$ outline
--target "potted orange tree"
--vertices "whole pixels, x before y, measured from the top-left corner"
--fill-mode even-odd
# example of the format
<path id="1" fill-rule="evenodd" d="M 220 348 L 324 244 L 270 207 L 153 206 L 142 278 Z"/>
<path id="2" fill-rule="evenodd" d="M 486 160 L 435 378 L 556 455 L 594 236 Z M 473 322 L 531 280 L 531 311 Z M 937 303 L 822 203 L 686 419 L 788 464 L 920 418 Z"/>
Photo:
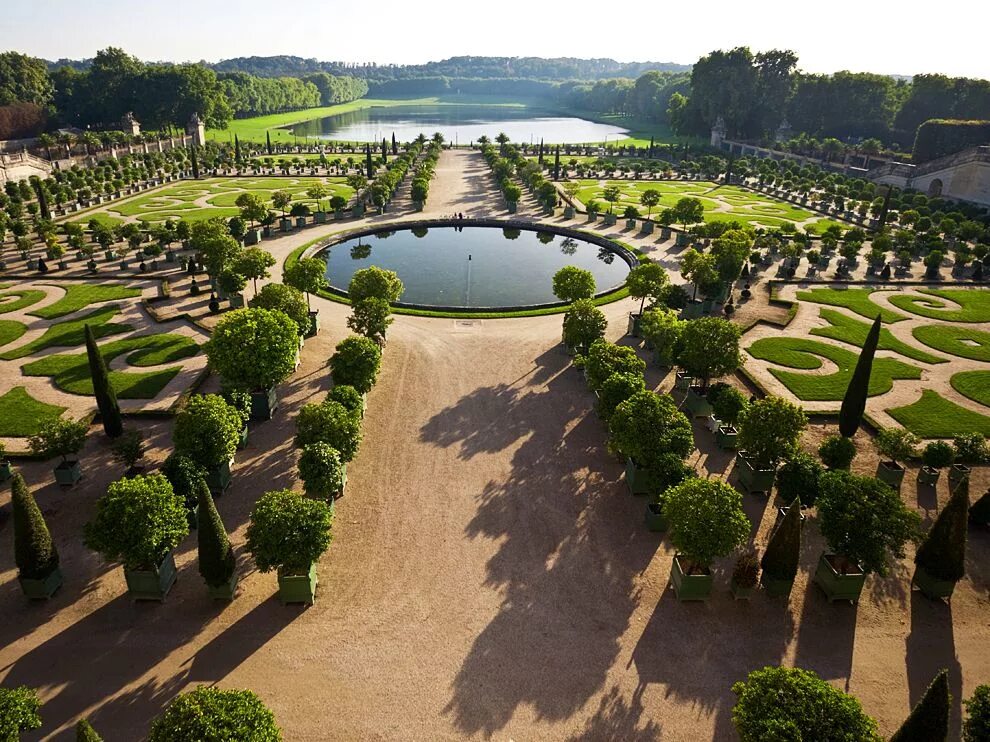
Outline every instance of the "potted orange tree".
<path id="1" fill-rule="evenodd" d="M 901 463 L 910 459 L 914 454 L 919 443 L 918 438 L 908 430 L 901 428 L 881 428 L 873 440 L 874 445 L 882 457 L 878 465 L 876 476 L 879 480 L 899 491 L 903 480 L 905 470 Z"/>
<path id="2" fill-rule="evenodd" d="M 800 407 L 778 397 L 769 396 L 751 403 L 741 414 L 737 443 L 740 450 L 736 459 L 739 483 L 746 492 L 771 492 L 778 462 L 795 451 L 800 436 L 807 424 L 806 415 Z"/>
<path id="3" fill-rule="evenodd" d="M 44 458 L 60 456 L 61 460 L 54 469 L 55 480 L 61 486 L 74 486 L 82 477 L 80 462 L 75 456 L 83 448 L 88 427 L 84 422 L 61 418 L 56 418 L 43 424 L 38 433 L 29 439 L 29 446 L 34 455 Z"/>
<path id="4" fill-rule="evenodd" d="M 240 412 L 218 395 L 193 395 L 176 416 L 173 431 L 173 441 L 177 453 L 188 458 L 206 470 L 206 480 L 214 494 L 222 494 L 231 482 L 231 465 L 240 439 L 243 421 Z"/>
<path id="5" fill-rule="evenodd" d="M 707 417 L 712 414 L 711 404 L 707 397 L 710 380 L 735 372 L 742 363 L 739 347 L 740 326 L 726 319 L 714 317 L 704 317 L 688 321 L 681 332 L 677 360 L 678 366 L 693 379 L 685 400 L 685 407 L 692 416 Z"/>
<path id="6" fill-rule="evenodd" d="M 277 742 L 283 738 L 273 713 L 265 706 L 255 693 L 248 690 L 224 689 L 206 686 L 200 686 L 194 690 L 181 694 L 167 706 L 161 715 L 153 721 L 147 740 L 151 742 L 175 742 L 179 740 L 253 740 L 259 742 Z"/>

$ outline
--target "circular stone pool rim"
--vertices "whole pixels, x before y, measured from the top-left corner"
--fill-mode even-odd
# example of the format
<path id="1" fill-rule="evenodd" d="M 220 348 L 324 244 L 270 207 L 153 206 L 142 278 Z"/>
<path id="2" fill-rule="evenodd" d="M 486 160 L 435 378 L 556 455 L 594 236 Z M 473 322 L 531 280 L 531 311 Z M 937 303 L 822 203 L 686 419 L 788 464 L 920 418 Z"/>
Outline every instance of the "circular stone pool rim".
<path id="1" fill-rule="evenodd" d="M 595 234 L 570 228 L 518 220 L 492 219 L 432 219 L 402 221 L 351 230 L 337 233 L 306 248 L 297 258 L 312 257 L 341 243 L 354 239 L 386 232 L 409 231 L 420 228 L 463 227 L 482 227 L 525 230 L 535 232 L 546 232 L 583 241 L 609 250 L 622 259 L 631 269 L 639 265 L 639 258 L 631 250 L 612 240 Z M 562 310 L 569 306 L 571 302 L 559 301 L 539 304 L 483 307 L 445 306 L 398 302 L 393 304 L 393 308 L 427 312 L 436 312 L 445 315 L 462 315 L 467 318 L 472 315 L 509 313 L 518 316 L 555 309 Z M 347 300 L 347 291 L 332 286 L 325 292 L 330 299 Z M 621 291 L 625 285 L 625 281 L 618 285 L 596 294 L 593 298 L 599 300 Z M 624 297 L 616 296 L 615 300 Z"/>

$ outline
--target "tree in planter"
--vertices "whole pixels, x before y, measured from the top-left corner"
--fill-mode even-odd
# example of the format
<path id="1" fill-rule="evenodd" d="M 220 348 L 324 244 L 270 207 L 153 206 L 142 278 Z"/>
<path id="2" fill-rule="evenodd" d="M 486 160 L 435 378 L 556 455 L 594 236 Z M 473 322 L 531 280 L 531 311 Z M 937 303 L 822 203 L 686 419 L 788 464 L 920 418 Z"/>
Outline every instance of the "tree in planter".
<path id="1" fill-rule="evenodd" d="M 110 484 L 106 494 L 97 501 L 95 517 L 84 527 L 84 540 L 87 547 L 100 554 L 109 562 L 121 562 L 126 570 L 141 570 L 150 571 L 156 569 L 189 532 L 185 507 L 181 498 L 175 494 L 169 482 L 162 474 L 155 474 L 122 479 Z"/>
<path id="2" fill-rule="evenodd" d="M 243 425 L 240 411 L 228 404 L 220 395 L 193 395 L 176 416 L 173 431 L 173 442 L 177 453 L 189 458 L 208 471 L 213 470 L 230 461 L 234 456 Z"/>
<path id="3" fill-rule="evenodd" d="M 35 580 L 45 580 L 59 565 L 59 555 L 43 515 L 20 473 L 14 473 L 11 484 L 11 499 L 13 515 L 15 563 L 18 569 L 18 577 L 22 579 Z"/>
<path id="4" fill-rule="evenodd" d="M 831 470 L 848 470 L 857 452 L 856 447 L 852 439 L 837 435 L 833 435 L 826 438 L 819 447 L 818 452 L 825 465 Z"/>
<path id="5" fill-rule="evenodd" d="M 658 301 L 669 281 L 667 271 L 657 262 L 648 262 L 636 266 L 627 274 L 626 283 L 630 297 L 642 299 L 639 314 L 642 315 L 646 299 L 651 299 L 651 303 Z"/>
<path id="6" fill-rule="evenodd" d="M 765 583 L 771 591 L 780 594 L 774 588 L 773 583 L 792 583 L 797 573 L 801 544 L 801 510 L 799 498 L 795 497 L 792 501 L 783 520 L 774 528 L 761 561 Z M 789 593 L 789 586 L 785 592 Z"/>
<path id="7" fill-rule="evenodd" d="M 948 685 L 948 670 L 942 669 L 935 677 L 900 728 L 891 736 L 889 742 L 912 742 L 943 741 L 948 739 L 951 696 Z"/>
<path id="8" fill-rule="evenodd" d="M 611 449 L 631 459 L 640 466 L 651 469 L 660 463 L 660 457 L 669 453 L 684 459 L 694 447 L 693 430 L 689 421 L 669 395 L 644 390 L 635 394 L 617 406 L 609 421 L 609 445 Z"/>
<path id="9" fill-rule="evenodd" d="M 858 429 L 865 411 L 866 403 L 869 392 L 869 384 L 873 362 L 879 339 L 881 327 L 881 319 L 879 313 L 867 336 L 842 402 L 839 415 L 839 430 L 841 435 L 848 438 L 852 438 Z"/>
<path id="10" fill-rule="evenodd" d="M 328 501 L 340 496 L 343 490 L 345 481 L 345 469 L 339 453 L 328 444 L 321 442 L 316 442 L 304 446 L 298 465 L 299 475 L 304 484 L 305 492 L 309 495 L 321 498 Z"/>
<path id="11" fill-rule="evenodd" d="M 935 471 L 934 478 L 937 482 L 938 470 L 951 466 L 954 462 L 955 452 L 950 443 L 939 440 L 928 443 L 923 450 L 922 455 L 922 461 L 924 466 Z M 933 484 L 936 482 L 929 482 Z"/>
<path id="12" fill-rule="evenodd" d="M 119 439 L 115 441 L 112 447 L 112 455 L 114 459 L 126 467 L 125 476 L 132 476 L 140 471 L 137 464 L 143 457 L 145 450 L 143 438 L 140 432 L 136 430 L 130 430 L 123 433 Z"/>
<path id="13" fill-rule="evenodd" d="M 233 261 L 233 270 L 237 273 L 252 281 L 256 298 L 258 294 L 257 280 L 270 277 L 270 273 L 268 269 L 276 265 L 276 259 L 267 251 L 258 247 L 250 247 L 240 252 Z"/>
<path id="14" fill-rule="evenodd" d="M 310 295 L 330 287 L 326 277 L 326 261 L 320 257 L 300 258 L 291 266 L 285 269 L 283 275 L 283 281 L 286 285 L 291 286 L 306 294 L 307 306 L 311 312 Z"/>
<path id="15" fill-rule="evenodd" d="M 394 320 L 391 317 L 391 308 L 385 300 L 375 297 L 368 297 L 358 302 L 352 306 L 352 314 L 347 320 L 347 326 L 355 332 L 376 342 L 380 347 L 384 346 L 387 330 Z"/>
<path id="16" fill-rule="evenodd" d="M 179 695 L 152 724 L 147 742 L 175 742 L 179 740 L 196 740 L 200 742 L 225 742 L 229 740 L 243 740 L 247 742 L 278 742 L 282 740 L 281 732 L 272 713 L 253 692 L 246 690 L 224 690 L 214 687 L 201 686 L 192 691 Z"/>
<path id="17" fill-rule="evenodd" d="M 731 689 L 738 699 L 732 710 L 732 719 L 742 742 L 762 742 L 773 739 L 784 740 L 855 740 L 859 742 L 880 742 L 876 721 L 864 713 L 859 701 L 854 697 L 842 692 L 810 671 L 797 668 L 767 667 L 750 673 L 745 682 L 736 682 Z"/>
<path id="18" fill-rule="evenodd" d="M 740 229 L 730 229 L 712 241 L 711 254 L 715 259 L 718 275 L 723 284 L 730 285 L 739 278 L 740 273 L 751 252 L 753 244 L 753 239 L 748 233 Z"/>
<path id="19" fill-rule="evenodd" d="M 175 452 L 166 459 L 161 468 L 162 473 L 172 486 L 173 492 L 183 500 L 187 511 L 193 511 L 199 503 L 199 484 L 207 475 L 207 469 L 188 456 Z"/>
<path id="20" fill-rule="evenodd" d="M 881 576 L 887 576 L 891 559 L 904 557 L 904 543 L 916 536 L 920 523 L 920 517 L 905 506 L 898 494 L 887 485 L 871 477 L 860 477 L 844 471 L 829 471 L 821 476 L 821 490 L 817 505 L 821 532 L 836 555 L 844 558 L 835 571 L 842 573 L 858 565 L 864 574 L 875 573 Z"/>
<path id="21" fill-rule="evenodd" d="M 596 391 L 600 391 L 606 379 L 616 373 L 627 373 L 642 376 L 645 372 L 646 364 L 637 354 L 633 348 L 626 346 L 621 346 L 602 340 L 597 340 L 590 346 L 584 367 L 589 386 Z"/>
<path id="22" fill-rule="evenodd" d="M 402 282 L 394 271 L 385 270 L 375 266 L 356 271 L 351 278 L 348 289 L 348 296 L 352 304 L 370 297 L 382 299 L 391 304 L 396 303 L 404 290 Z"/>
<path id="23" fill-rule="evenodd" d="M 812 507 L 817 500 L 820 489 L 820 480 L 825 467 L 812 455 L 802 451 L 797 451 L 782 464 L 777 471 L 776 480 L 778 497 L 785 502 L 792 502 L 795 498 L 799 499 L 802 507 Z"/>
<path id="24" fill-rule="evenodd" d="M 681 276 L 691 283 L 693 287 L 692 300 L 696 300 L 699 289 L 706 295 L 718 288 L 718 273 L 716 260 L 712 255 L 699 252 L 693 248 L 689 248 L 681 255 Z"/>
<path id="25" fill-rule="evenodd" d="M 752 402 L 740 417 L 739 446 L 753 456 L 760 465 L 773 468 L 779 460 L 788 456 L 795 451 L 799 437 L 807 425 L 806 415 L 800 407 L 778 397 L 771 396 Z"/>
<path id="26" fill-rule="evenodd" d="M 333 515 L 328 505 L 323 501 L 305 498 L 298 493 L 288 490 L 277 490 L 266 493 L 256 503 L 252 511 L 248 528 L 246 547 L 254 558 L 259 571 L 264 573 L 277 570 L 280 576 L 305 575 L 330 546 Z"/>
<path id="27" fill-rule="evenodd" d="M 980 433 L 974 433 L 956 436 L 953 442 L 955 452 L 954 462 L 970 466 L 986 463 L 988 456 L 988 450 L 986 438 Z"/>
<path id="28" fill-rule="evenodd" d="M 748 405 L 748 399 L 736 388 L 724 383 L 718 383 L 711 387 L 707 396 L 712 408 L 712 412 L 716 419 L 722 421 L 725 425 L 734 426 Z"/>
<path id="29" fill-rule="evenodd" d="M 640 203 L 648 209 L 647 219 L 651 218 L 653 208 L 660 203 L 661 197 L 660 192 L 655 189 L 647 189 L 640 195 Z"/>
<path id="30" fill-rule="evenodd" d="M 665 366 L 673 366 L 680 351 L 680 341 L 687 321 L 678 319 L 677 314 L 671 310 L 660 307 L 654 307 L 643 312 L 641 322 L 641 333 L 648 343 L 653 346 L 658 361 Z"/>
<path id="31" fill-rule="evenodd" d="M 338 451 L 343 461 L 348 462 L 353 459 L 361 442 L 360 417 L 342 404 L 329 398 L 318 404 L 312 403 L 302 406 L 296 418 L 297 431 L 295 442 L 296 447 L 303 447 L 311 443 L 322 442 L 326 443 Z"/>
<path id="32" fill-rule="evenodd" d="M 93 387 L 105 434 L 112 439 L 121 435 L 123 431 L 123 424 L 120 410 L 115 391 L 109 379 L 109 373 L 105 361 L 96 343 L 96 339 L 90 324 L 85 324 L 84 329 L 84 334 L 90 373 L 92 379 Z"/>
<path id="33" fill-rule="evenodd" d="M 743 362 L 739 348 L 741 328 L 730 321 L 715 317 L 705 317 L 688 321 L 681 332 L 680 341 L 680 348 L 677 358 L 677 364 L 695 379 L 700 380 L 702 392 L 706 391 L 710 380 L 734 372 Z"/>
<path id="34" fill-rule="evenodd" d="M 230 311 L 216 325 L 212 337 L 205 346 L 210 365 L 228 384 L 254 392 L 273 388 L 295 371 L 295 356 L 299 349 L 299 325 L 283 312 L 257 308 Z"/>
<path id="35" fill-rule="evenodd" d="M 930 586 L 926 577 L 933 581 L 954 584 L 965 575 L 965 556 L 969 507 L 968 486 L 962 484 L 956 488 L 947 504 L 939 514 L 931 528 L 924 537 L 915 554 L 915 563 L 919 570 L 913 581 L 930 597 L 943 597 L 934 594 L 941 586 Z"/>
<path id="36" fill-rule="evenodd" d="M 684 571 L 687 575 L 697 570 L 707 571 L 713 561 L 730 553 L 747 539 L 751 525 L 742 508 L 742 497 L 739 492 L 727 484 L 718 480 L 691 478 L 668 490 L 664 496 L 664 511 L 670 524 L 670 538 L 678 553 L 691 563 Z"/>
<path id="37" fill-rule="evenodd" d="M 963 701 L 967 711 L 967 718 L 963 724 L 962 735 L 963 742 L 984 742 L 990 738 L 990 685 L 984 684 L 976 687 L 972 697 Z"/>
<path id="38" fill-rule="evenodd" d="M 336 351 L 330 359 L 329 363 L 334 382 L 354 387 L 360 393 L 365 394 L 371 389 L 377 378 L 381 363 L 381 349 L 376 343 L 368 338 L 359 336 L 351 336 L 340 342 L 336 347 Z"/>
<path id="39" fill-rule="evenodd" d="M 339 384 L 332 387 L 327 395 L 326 400 L 336 402 L 340 404 L 348 410 L 361 418 L 364 406 L 362 395 L 352 386 L 343 384 Z"/>
<path id="40" fill-rule="evenodd" d="M 607 326 L 607 320 L 603 312 L 595 305 L 591 299 L 578 299 L 571 304 L 564 316 L 563 323 L 562 339 L 565 345 L 578 353 L 584 353 L 595 342 L 603 337 Z"/>
<path id="41" fill-rule="evenodd" d="M 239 194 L 235 201 L 235 206 L 240 209 L 241 217 L 250 224 L 252 229 L 256 223 L 262 222 L 267 214 L 267 207 L 265 203 L 258 195 L 247 192 Z"/>
<path id="42" fill-rule="evenodd" d="M 299 336 L 303 336 L 308 333 L 311 325 L 308 305 L 301 291 L 291 286 L 279 283 L 269 283 L 264 286 L 249 303 L 250 308 L 281 312 L 290 318 L 296 326 Z"/>
<path id="43" fill-rule="evenodd" d="M 61 459 L 60 467 L 70 465 L 69 457 L 79 452 L 83 448 L 88 427 L 84 422 L 61 418 L 57 418 L 44 423 L 37 434 L 29 438 L 29 446 L 32 454 L 45 459 L 60 455 Z"/>
<path id="44" fill-rule="evenodd" d="M 226 268 L 218 275 L 216 280 L 218 288 L 223 294 L 228 296 L 241 295 L 246 287 L 247 281 L 246 277 L 231 268 Z"/>
<path id="45" fill-rule="evenodd" d="M 196 493 L 199 510 L 198 521 L 198 562 L 199 572 L 209 587 L 218 588 L 231 584 L 236 568 L 236 559 L 223 523 L 217 510 L 212 496 L 205 480 L 199 478 L 196 484 Z"/>
<path id="46" fill-rule="evenodd" d="M 599 416 L 607 422 L 611 417 L 617 406 L 635 394 L 645 390 L 645 381 L 642 373 L 622 372 L 611 373 L 603 383 L 599 391 L 598 412 Z"/>
<path id="47" fill-rule="evenodd" d="M 21 686 L 16 688 L 0 688 L 0 738 L 5 742 L 17 742 L 20 738 L 20 733 L 39 729 L 42 724 L 40 709 L 42 704 L 35 690 L 26 686 Z"/>
<path id="48" fill-rule="evenodd" d="M 590 299 L 594 296 L 596 288 L 594 276 L 590 271 L 573 266 L 565 266 L 557 271 L 553 277 L 553 293 L 561 301 L 571 303 L 581 299 Z"/>
<path id="49" fill-rule="evenodd" d="M 229 226 L 222 218 L 218 217 L 197 222 L 192 225 L 190 237 L 190 247 L 202 256 L 202 261 L 209 275 L 214 278 L 218 278 L 225 268 L 230 266 L 243 249 L 240 243 L 230 235 Z"/>
<path id="50" fill-rule="evenodd" d="M 882 462 L 892 466 L 892 468 L 902 469 L 900 463 L 909 460 L 915 453 L 920 440 L 911 432 L 902 428 L 883 428 L 878 431 L 873 443 L 879 453 L 886 461 Z"/>
<path id="51" fill-rule="evenodd" d="M 286 210 L 292 200 L 292 194 L 285 191 L 277 190 L 272 195 L 272 204 L 274 208 L 281 211 L 282 218 L 286 218 Z"/>

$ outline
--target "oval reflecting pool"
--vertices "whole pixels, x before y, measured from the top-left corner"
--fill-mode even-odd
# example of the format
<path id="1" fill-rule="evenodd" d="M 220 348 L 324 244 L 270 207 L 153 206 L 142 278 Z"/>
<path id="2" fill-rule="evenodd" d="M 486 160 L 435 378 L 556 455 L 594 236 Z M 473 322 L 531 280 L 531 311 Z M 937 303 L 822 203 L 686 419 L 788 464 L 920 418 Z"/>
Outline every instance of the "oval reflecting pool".
<path id="1" fill-rule="evenodd" d="M 381 232 L 337 243 L 326 248 L 328 282 L 336 289 L 345 291 L 355 271 L 373 265 L 397 272 L 406 287 L 399 303 L 426 306 L 460 308 L 508 308 L 554 303 L 558 301 L 552 291 L 552 277 L 562 266 L 573 265 L 590 270 L 595 277 L 598 294 L 622 285 L 630 269 L 625 259 L 615 251 L 582 240 L 538 230 L 473 226 L 445 226 Z"/>

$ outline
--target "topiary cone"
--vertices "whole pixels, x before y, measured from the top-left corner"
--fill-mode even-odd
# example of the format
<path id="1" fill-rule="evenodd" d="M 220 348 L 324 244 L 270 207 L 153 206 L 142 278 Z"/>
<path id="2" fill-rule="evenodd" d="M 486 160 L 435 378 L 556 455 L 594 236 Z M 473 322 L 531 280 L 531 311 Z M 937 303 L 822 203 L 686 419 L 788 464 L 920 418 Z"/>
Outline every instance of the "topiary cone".
<path id="1" fill-rule="evenodd" d="M 229 582 L 236 567 L 236 560 L 223 524 L 205 480 L 201 478 L 198 485 L 198 501 L 199 505 L 198 524 L 198 550 L 199 572 L 210 587 L 219 587 Z"/>
<path id="2" fill-rule="evenodd" d="M 41 511 L 19 472 L 12 477 L 12 502 L 14 533 L 15 561 L 21 578 L 30 579 L 45 579 L 59 564 L 59 556 Z"/>
<path id="3" fill-rule="evenodd" d="M 852 438 L 858 429 L 865 411 L 873 362 L 879 339 L 881 324 L 881 319 L 879 313 L 868 334 L 841 405 L 839 416 L 839 429 L 842 436 Z"/>
<path id="4" fill-rule="evenodd" d="M 761 560 L 761 566 L 765 575 L 772 579 L 785 580 L 793 580 L 796 575 L 799 561 L 801 544 L 801 506 L 799 498 L 795 498 L 791 504 L 785 517 L 772 533 L 765 552 Z"/>
<path id="5" fill-rule="evenodd" d="M 965 553 L 969 504 L 967 482 L 962 482 L 955 490 L 948 503 L 939 515 L 919 547 L 915 557 L 915 563 L 935 579 L 946 581 L 957 581 L 965 575 Z"/>
<path id="6" fill-rule="evenodd" d="M 80 719 L 75 728 L 76 734 L 76 742 L 103 742 L 103 740 L 88 721 L 85 719 Z"/>
<path id="7" fill-rule="evenodd" d="M 104 359 L 97 345 L 91 328 L 87 323 L 84 327 L 85 340 L 89 365 L 94 391 L 104 430 L 107 436 L 111 438 L 119 437 L 123 432 L 123 423 L 119 406 L 115 392 L 109 379 L 109 373 Z"/>
<path id="8" fill-rule="evenodd" d="M 943 669 L 937 674 L 921 699 L 895 734 L 890 738 L 889 742 L 943 742 L 947 739 L 949 728 L 950 696 L 948 686 L 947 670 Z"/>

